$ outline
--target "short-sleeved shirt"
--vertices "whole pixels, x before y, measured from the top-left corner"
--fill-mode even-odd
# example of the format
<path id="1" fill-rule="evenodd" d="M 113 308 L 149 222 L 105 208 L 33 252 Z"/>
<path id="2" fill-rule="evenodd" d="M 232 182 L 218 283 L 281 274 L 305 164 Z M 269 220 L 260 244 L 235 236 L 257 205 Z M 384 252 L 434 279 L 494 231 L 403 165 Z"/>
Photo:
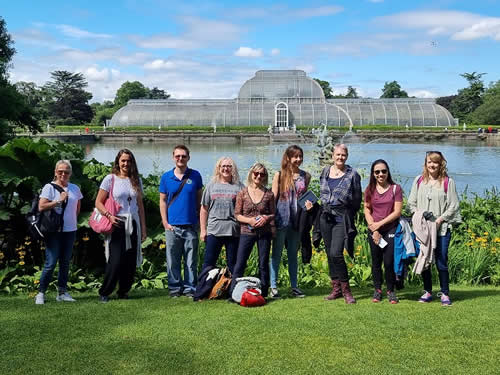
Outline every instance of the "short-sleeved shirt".
<path id="1" fill-rule="evenodd" d="M 397 184 L 390 186 L 388 190 L 381 194 L 375 189 L 371 197 L 371 213 L 374 220 L 376 222 L 380 221 L 392 213 L 394 208 L 394 202 L 403 202 L 403 193 L 400 185 Z M 397 225 L 398 221 L 396 220 L 392 222 L 387 224 L 380 228 L 381 232 L 392 228 Z"/>
<path id="2" fill-rule="evenodd" d="M 137 193 L 133 187 L 131 182 L 129 178 L 121 178 L 115 175 L 110 174 L 104 178 L 99 188 L 109 193 L 111 188 L 112 176 L 114 176 L 113 197 L 116 202 L 120 205 L 120 209 L 118 215 L 126 213 L 130 213 L 137 220 L 139 213 L 137 201 Z M 142 182 L 140 178 L 139 181 L 141 190 L 142 192 Z"/>
<path id="3" fill-rule="evenodd" d="M 202 178 L 199 172 L 193 169 L 187 169 L 185 175 L 190 170 L 190 174 L 188 179 L 183 188 L 175 200 L 168 209 L 168 223 L 171 225 L 197 225 L 199 221 L 198 216 L 198 208 L 197 195 L 199 190 L 203 187 Z M 166 172 L 162 175 L 160 183 L 159 192 L 167 195 L 167 204 L 178 189 L 182 181 L 175 176 L 174 171 L 175 167 L 171 170 Z"/>
<path id="4" fill-rule="evenodd" d="M 235 215 L 240 215 L 254 218 L 260 215 L 275 215 L 275 203 L 274 196 L 271 190 L 266 189 L 266 190 L 260 202 L 256 203 L 253 202 L 248 192 L 248 187 L 246 187 L 240 191 L 237 196 L 235 210 Z M 269 233 L 275 233 L 275 228 L 274 219 L 263 226 L 256 229 L 251 229 L 246 225 L 241 225 L 241 234 L 250 235 Z"/>
<path id="5" fill-rule="evenodd" d="M 239 236 L 240 226 L 234 215 L 234 211 L 237 193 L 245 187 L 240 183 L 234 184 L 215 182 L 210 182 L 205 188 L 202 199 L 202 205 L 207 206 L 208 208 L 208 217 L 207 234 L 217 236 Z"/>
<path id="6" fill-rule="evenodd" d="M 67 187 L 63 187 L 64 191 L 68 193 L 68 202 L 65 209 L 64 213 L 63 222 L 64 220 L 63 228 L 63 232 L 71 232 L 77 230 L 77 209 L 78 201 L 83 198 L 83 196 L 78 186 L 69 182 Z M 40 198 L 44 198 L 50 201 L 59 200 L 61 194 L 49 183 L 44 186 L 40 195 Z M 61 213 L 63 208 L 57 207 L 55 209 L 57 213 Z"/>

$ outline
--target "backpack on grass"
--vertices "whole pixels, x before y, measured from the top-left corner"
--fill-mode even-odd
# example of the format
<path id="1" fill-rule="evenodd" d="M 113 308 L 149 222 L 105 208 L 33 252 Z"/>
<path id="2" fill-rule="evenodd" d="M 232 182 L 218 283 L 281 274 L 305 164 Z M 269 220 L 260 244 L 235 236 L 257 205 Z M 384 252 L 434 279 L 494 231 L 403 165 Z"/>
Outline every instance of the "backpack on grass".
<path id="1" fill-rule="evenodd" d="M 39 202 L 40 198 L 39 193 L 36 193 L 32 201 L 31 209 L 29 211 L 26 215 L 26 219 L 30 236 L 35 240 L 44 240 L 46 235 L 49 233 L 58 232 L 62 230 L 64 222 L 63 218 L 65 209 L 67 204 L 66 200 L 62 205 L 62 213 L 57 213 L 55 209 L 39 211 Z M 60 193 L 64 192 L 64 189 L 55 183 L 50 184 Z"/>

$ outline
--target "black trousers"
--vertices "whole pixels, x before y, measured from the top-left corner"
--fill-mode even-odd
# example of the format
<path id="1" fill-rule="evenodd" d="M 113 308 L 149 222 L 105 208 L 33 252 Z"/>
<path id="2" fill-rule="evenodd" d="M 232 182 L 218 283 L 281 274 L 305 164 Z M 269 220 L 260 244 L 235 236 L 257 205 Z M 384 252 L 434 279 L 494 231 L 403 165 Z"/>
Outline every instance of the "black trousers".
<path id="1" fill-rule="evenodd" d="M 322 237 L 324 241 L 328 261 L 330 278 L 333 280 L 338 280 L 342 282 L 346 282 L 349 281 L 348 272 L 343 253 L 344 248 L 345 230 L 343 221 L 337 222 L 335 218 L 330 215 L 323 213 L 320 218 L 320 228 Z"/>
<path id="2" fill-rule="evenodd" d="M 383 276 L 382 273 L 382 262 L 384 265 L 385 277 L 388 291 L 394 291 L 394 288 L 396 280 L 396 276 L 394 270 L 394 234 L 397 227 L 395 227 L 384 232 L 380 232 L 387 244 L 383 249 L 374 243 L 371 233 L 368 233 L 368 239 L 371 250 L 372 264 L 372 271 L 373 281 L 375 289 L 381 289 Z"/>
<path id="3" fill-rule="evenodd" d="M 137 245 L 137 224 L 133 220 L 133 232 L 131 236 L 132 249 L 126 250 L 125 230 L 123 225 L 114 229 L 111 236 L 111 240 L 109 244 L 109 257 L 102 286 L 99 290 L 100 296 L 109 296 L 114 290 L 119 281 L 119 288 L 117 294 L 123 296 L 129 292 L 133 283 L 136 269 Z"/>
<path id="4" fill-rule="evenodd" d="M 264 233 L 266 234 L 249 235 L 241 234 L 237 253 L 237 258 L 232 279 L 231 288 L 231 294 L 236 284 L 236 279 L 243 276 L 249 258 L 255 243 L 257 243 L 258 254 L 259 276 L 261 283 L 262 296 L 267 297 L 270 283 L 269 262 L 271 241 L 272 237 L 271 233 Z"/>

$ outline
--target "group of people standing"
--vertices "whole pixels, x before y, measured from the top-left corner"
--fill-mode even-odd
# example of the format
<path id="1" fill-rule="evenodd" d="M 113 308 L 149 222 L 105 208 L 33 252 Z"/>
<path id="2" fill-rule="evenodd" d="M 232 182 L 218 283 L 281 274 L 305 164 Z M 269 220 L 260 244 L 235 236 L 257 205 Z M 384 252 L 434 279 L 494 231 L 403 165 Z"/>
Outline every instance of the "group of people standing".
<path id="1" fill-rule="evenodd" d="M 300 198 L 308 191 L 311 175 L 300 168 L 304 157 L 303 150 L 297 145 L 289 146 L 283 155 L 280 170 L 273 176 L 271 189 L 268 188 L 269 174 L 264 164 L 256 163 L 250 167 L 245 186 L 240 179 L 236 163 L 230 157 L 223 157 L 216 162 L 212 180 L 204 188 L 201 173 L 188 167 L 190 152 L 185 145 L 174 146 L 173 154 L 174 168 L 162 175 L 159 188 L 161 216 L 165 234 L 169 294 L 173 297 L 194 296 L 197 280 L 198 240 L 206 242 L 202 268 L 215 266 L 224 246 L 227 264 L 234 280 L 243 276 L 252 250 L 257 245 L 259 275 L 263 297 L 280 298 L 281 294 L 277 287 L 283 249 L 287 249 L 287 262 L 292 297 L 306 297 L 298 285 L 298 250 L 305 237 L 310 241 L 311 222 L 315 223 L 314 232 L 323 239 L 327 256 L 332 290 L 325 300 L 332 300 L 343 297 L 348 305 L 356 302 L 349 285 L 349 276 L 343 250 L 354 256 L 355 218 L 362 201 L 361 178 L 357 171 L 347 164 L 348 148 L 342 143 L 334 146 L 331 165 L 324 168 L 320 176 L 320 204 L 307 200 L 299 204 Z M 126 299 L 133 283 L 136 268 L 142 261 L 140 244 L 146 237 L 146 222 L 142 196 L 143 190 L 134 155 L 124 148 L 116 156 L 112 172 L 101 183 L 95 204 L 98 211 L 113 223 L 115 229 L 105 240 L 107 264 L 103 284 L 99 291 L 101 302 L 107 302 L 119 282 L 118 298 Z M 364 192 L 364 214 L 369 229 L 368 240 L 371 251 L 374 289 L 373 302 L 382 301 L 382 263 L 384 267 L 388 302 L 399 303 L 395 292 L 396 276 L 394 270 L 394 240 L 403 204 L 403 192 L 400 185 L 394 183 L 387 162 L 379 158 L 371 164 L 369 183 Z M 448 247 L 453 224 L 460 220 L 457 193 L 453 179 L 448 177 L 445 158 L 438 150 L 426 153 L 422 176 L 415 177 L 408 200 L 411 213 L 423 213 L 436 231 L 435 255 L 441 288 L 441 304 L 449 305 Z M 42 189 L 39 210 L 58 209 L 64 204 L 64 226 L 61 232 L 53 233 L 47 238 L 46 259 L 40 282 L 40 291 L 34 300 L 41 305 L 56 264 L 59 259 L 58 301 L 75 301 L 66 291 L 69 262 L 76 231 L 76 221 L 82 196 L 77 186 L 70 183 L 71 165 L 66 159 L 56 163 L 54 183 L 63 188 L 62 194 L 49 183 Z M 431 271 L 428 265 L 422 272 L 425 292 L 419 300 L 424 303 L 432 301 L 432 284 Z M 121 206 L 116 216 L 108 212 L 104 204 L 110 193 Z"/>

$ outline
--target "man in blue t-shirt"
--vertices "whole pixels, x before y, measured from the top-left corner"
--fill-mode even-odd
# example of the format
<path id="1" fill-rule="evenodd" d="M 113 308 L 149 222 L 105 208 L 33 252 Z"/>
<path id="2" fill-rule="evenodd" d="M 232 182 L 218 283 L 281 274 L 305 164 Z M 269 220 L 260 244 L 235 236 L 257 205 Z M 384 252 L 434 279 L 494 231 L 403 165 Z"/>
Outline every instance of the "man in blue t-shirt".
<path id="1" fill-rule="evenodd" d="M 189 149 L 183 145 L 177 145 L 173 151 L 173 159 L 176 167 L 164 173 L 161 178 L 159 190 L 160 194 L 160 210 L 166 237 L 166 250 L 168 281 L 169 294 L 173 297 L 177 297 L 182 294 L 189 297 L 193 296 L 196 287 L 197 273 L 199 213 L 203 185 L 201 176 L 198 171 L 188 168 L 188 161 L 190 160 Z M 184 281 L 181 274 L 182 258 L 184 258 Z"/>

